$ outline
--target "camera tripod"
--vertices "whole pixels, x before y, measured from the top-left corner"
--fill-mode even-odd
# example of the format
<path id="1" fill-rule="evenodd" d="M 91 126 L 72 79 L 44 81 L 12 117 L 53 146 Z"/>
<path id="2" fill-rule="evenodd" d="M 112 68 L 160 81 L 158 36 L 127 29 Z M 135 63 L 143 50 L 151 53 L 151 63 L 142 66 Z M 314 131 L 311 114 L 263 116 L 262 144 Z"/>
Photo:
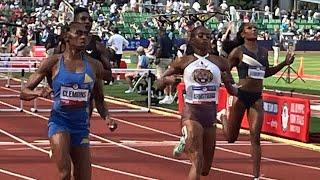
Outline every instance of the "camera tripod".
<path id="1" fill-rule="evenodd" d="M 277 84 L 279 80 L 282 79 L 287 83 L 290 84 L 292 83 L 299 78 L 300 79 L 305 83 L 305 80 L 299 75 L 298 74 L 291 66 L 292 65 L 287 65 L 287 66 L 284 70 L 280 76 L 277 80 L 276 82 Z M 293 71 L 296 76 L 295 78 L 291 78 L 290 75 L 291 77 L 291 71 Z M 283 76 L 287 75 L 286 76 L 286 77 Z"/>

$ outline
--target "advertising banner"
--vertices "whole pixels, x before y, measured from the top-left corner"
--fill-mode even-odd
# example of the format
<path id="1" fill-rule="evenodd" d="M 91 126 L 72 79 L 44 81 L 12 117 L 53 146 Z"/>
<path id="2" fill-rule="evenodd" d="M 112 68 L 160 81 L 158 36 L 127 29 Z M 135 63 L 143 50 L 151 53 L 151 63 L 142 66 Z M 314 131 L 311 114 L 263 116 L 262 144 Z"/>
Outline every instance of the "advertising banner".
<path id="1" fill-rule="evenodd" d="M 310 106 L 310 100 L 306 99 L 283 96 L 272 95 L 267 93 L 263 93 L 263 98 L 264 120 L 262 130 L 263 133 L 274 135 L 297 140 L 304 142 L 309 142 L 309 133 L 310 113 L 311 115 Z M 229 96 L 225 88 L 220 88 L 219 93 L 219 100 L 217 106 L 218 112 L 224 111 L 229 115 L 229 108 L 232 104 L 233 100 L 233 96 Z M 184 84 L 180 83 L 178 86 L 179 112 L 181 113 L 183 109 L 184 102 L 183 98 Z M 242 121 L 241 127 L 248 129 L 249 125 L 246 113 Z"/>

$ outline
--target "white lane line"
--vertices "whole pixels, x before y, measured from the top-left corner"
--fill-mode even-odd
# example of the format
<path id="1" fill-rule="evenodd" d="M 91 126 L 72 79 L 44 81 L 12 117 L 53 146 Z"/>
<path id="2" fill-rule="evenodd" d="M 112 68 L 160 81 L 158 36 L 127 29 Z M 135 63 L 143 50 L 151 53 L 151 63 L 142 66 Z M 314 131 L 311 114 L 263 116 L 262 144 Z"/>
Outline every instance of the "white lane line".
<path id="1" fill-rule="evenodd" d="M 2 173 L 16 177 L 27 180 L 35 180 L 37 179 L 26 176 L 16 173 L 10 171 L 0 168 L 0 172 Z"/>
<path id="2" fill-rule="evenodd" d="M 120 119 L 111 117 L 111 118 L 115 120 L 123 123 L 126 124 L 148 130 L 162 134 L 180 139 L 180 136 L 175 135 L 170 133 L 159 130 L 145 126 L 137 124 Z M 309 169 L 318 170 L 319 172 L 320 168 L 318 167 L 310 166 L 302 164 L 294 163 L 286 161 L 279 160 L 271 158 L 267 158 L 262 156 L 261 159 L 263 160 L 280 163 L 283 164 L 290 165 L 298 167 L 301 167 Z M 216 149 L 219 150 L 235 154 L 247 157 L 251 157 L 251 154 L 245 153 L 239 151 L 235 151 L 230 149 L 225 148 L 216 146 Z M 43 100 L 48 102 L 52 102 L 52 100 L 41 98 Z M 34 115 L 41 118 L 41 116 L 37 114 L 33 113 L 32 114 Z M 15 91 L 11 89 L 7 88 L 4 88 L 10 91 Z M 14 107 L 16 107 L 9 104 L 7 105 Z M 20 91 L 16 91 L 17 92 L 19 92 Z M 29 114 L 32 112 L 28 113 Z M 96 114 L 98 113 L 93 113 Z M 1 88 L 3 88 L 2 86 Z M 7 104 L 6 102 L 5 104 Z"/>
<path id="3" fill-rule="evenodd" d="M 191 165 L 191 163 L 189 162 L 179 160 L 165 156 L 160 155 L 145 151 L 133 148 L 110 140 L 90 133 L 91 136 L 101 140 L 101 141 L 105 141 L 123 148 L 129 150 L 139 153 L 147 155 L 154 157 L 180 163 Z M 218 168 L 211 167 L 211 170 L 214 170 L 227 173 L 243 176 L 248 177 L 254 177 L 250 174 L 243 173 L 235 171 L 234 171 Z M 264 177 L 260 177 L 260 179 L 270 180 L 274 180 L 275 179 Z"/>
<path id="4" fill-rule="evenodd" d="M 7 142 L 3 141 L 5 142 L 0 142 L 0 145 L 15 145 L 17 143 L 13 142 Z"/>
<path id="5" fill-rule="evenodd" d="M 130 122 L 128 122 L 124 120 L 117 118 L 111 118 L 113 119 L 120 122 L 127 124 L 144 129 L 151 130 L 149 131 L 157 132 L 161 134 L 167 135 L 171 137 L 179 138 L 181 137 L 167 132 L 166 132 L 145 126 L 144 126 Z M 293 166 L 307 168 L 315 170 L 320 170 L 320 168 L 318 167 L 311 166 L 295 163 L 293 163 L 286 161 L 279 160 L 271 158 L 262 157 L 261 159 L 263 160 L 267 160 L 268 161 L 280 163 L 288 165 L 292 165 Z M 249 157 L 251 157 L 251 154 L 245 153 L 238 151 L 236 151 L 221 147 L 216 147 L 216 149 L 227 152 L 244 156 Z"/>
<path id="6" fill-rule="evenodd" d="M 174 146 L 180 141 L 160 141 L 140 140 L 119 140 L 122 144 L 130 146 L 143 146 L 147 147 L 158 146 Z M 226 141 L 216 141 L 217 145 L 234 146 L 240 145 L 243 146 L 247 145 L 251 145 L 249 141 L 239 141 L 235 143 L 229 143 Z M 26 144 L 16 142 L 0 141 L 0 146 L 23 146 Z M 50 145 L 50 144 L 49 140 L 35 140 L 32 142 L 28 142 L 31 144 L 40 146 L 41 145 Z M 108 143 L 104 143 L 100 141 L 98 141 L 90 140 L 90 146 L 96 146 L 111 145 Z M 285 145 L 287 144 L 281 143 L 274 143 L 265 141 L 261 141 L 261 145 L 267 145 L 271 146 L 278 145 Z"/>
<path id="7" fill-rule="evenodd" d="M 156 154 L 141 150 L 137 149 L 127 146 L 121 144 L 110 140 L 96 135 L 91 133 L 90 132 L 90 136 L 94 137 L 102 141 L 110 143 L 116 145 L 125 149 L 133 151 L 139 153 L 147 155 L 154 157 L 180 163 L 191 165 L 192 164 L 184 161 L 182 161 L 168 157 Z M 235 171 L 228 170 L 220 168 L 217 168 L 211 167 L 211 170 L 214 170 L 227 173 L 244 176 L 247 177 L 254 177 L 250 174 L 248 174 Z M 24 110 L 24 112 L 28 114 L 32 114 L 40 118 L 45 120 L 49 120 L 50 119 L 46 117 L 29 111 Z M 260 177 L 260 179 L 271 180 L 276 180 L 271 178 L 266 177 Z M 10 107 L 12 107 L 13 106 L 4 102 L 0 101 L 0 104 L 6 105 Z M 29 144 L 28 141 L 27 143 Z"/>
<path id="8" fill-rule="evenodd" d="M 0 129 L 0 133 L 4 134 L 9 137 L 23 144 L 27 145 L 27 146 L 32 148 L 38 151 L 48 154 L 50 154 L 50 152 L 41 148 L 38 147 L 18 137 L 11 134 L 6 131 L 5 131 L 2 129 Z"/>
<path id="9" fill-rule="evenodd" d="M 23 147 L 19 148 L 8 148 L 3 150 L 14 151 L 19 151 L 32 150 L 32 151 L 35 149 L 28 147 Z M 48 146 L 44 147 L 40 147 L 45 150 L 47 149 L 48 150 L 52 149 Z"/>
<path id="10" fill-rule="evenodd" d="M 129 142 L 131 141 L 125 142 L 121 141 L 120 140 L 121 144 L 131 147 L 168 147 L 173 148 L 178 142 L 179 141 L 157 142 L 148 141 L 142 142 Z M 99 143 L 94 143 L 93 145 L 90 141 L 90 148 L 96 149 L 99 148 L 121 148 L 121 147 L 108 143 L 103 143 L 99 141 Z M 26 147 L 8 148 L 8 147 L 2 150 L 15 151 L 33 150 L 34 149 Z M 240 143 L 236 144 L 224 143 L 219 143 L 216 145 L 231 146 L 247 146 L 251 144 L 249 143 Z M 30 144 L 41 146 L 41 148 L 46 149 L 50 149 L 49 144 L 50 143 L 32 143 Z M 263 146 L 279 146 L 288 145 L 286 144 L 269 143 L 265 144 L 260 144 Z M 11 145 L 18 146 L 25 146 L 24 144 L 20 143 L 15 143 Z"/>
<path id="11" fill-rule="evenodd" d="M 162 134 L 172 137 L 179 138 L 181 137 L 167 132 L 166 132 L 145 126 L 137 124 L 120 119 L 111 117 L 113 119 L 120 122 L 144 129 L 145 129 Z M 293 166 L 307 168 L 309 169 L 318 170 L 319 172 L 320 168 L 318 167 L 310 166 L 302 164 L 295 163 L 279 160 L 271 158 L 261 157 L 262 161 L 263 160 L 280 163 Z M 251 154 L 240 152 L 241 151 L 236 151 L 221 147 L 216 147 L 216 149 L 227 152 L 244 156 L 249 157 L 251 157 Z M 40 98 L 43 100 L 48 102 L 52 102 L 52 100 L 44 99 L 46 98 Z M 36 116 L 41 117 L 40 115 L 32 113 Z M 12 89 L 7 89 L 10 90 Z M 15 107 L 14 105 L 13 107 Z M 97 114 L 96 112 L 95 114 Z"/>
<path id="12" fill-rule="evenodd" d="M 92 166 L 96 168 L 113 172 L 129 176 L 142 179 L 149 180 L 156 180 L 158 179 L 147 177 L 148 176 L 143 176 L 131 173 L 119 170 L 106 167 L 101 166 L 96 164 L 92 164 Z M 0 128 L 0 133 L 2 133 L 21 143 L 22 143 L 29 147 L 34 148 L 32 149 L 48 154 L 49 156 L 51 152 L 38 147 L 33 145 L 26 141 L 5 131 L 1 129 Z M 1 100 L 0 103 L 2 103 Z"/>
<path id="13" fill-rule="evenodd" d="M 133 123 L 117 118 L 111 118 L 120 122 L 144 129 L 146 129 L 154 132 L 158 132 L 158 133 L 167 135 L 171 137 L 180 138 L 179 136 L 166 132 L 152 128 Z M 293 163 L 285 161 L 275 159 L 271 158 L 262 157 L 261 159 L 263 160 L 280 163 L 294 166 L 298 167 L 302 167 L 316 170 L 320 170 L 320 168 L 318 167 L 310 166 L 301 164 Z M 248 157 L 251 157 L 251 155 L 247 153 L 239 152 L 241 151 L 236 151 L 225 148 L 220 147 L 216 147 L 216 149 L 223 151 L 240 155 Z M 19 93 L 19 91 L 3 87 L 0 88 Z M 40 98 L 40 99 L 48 102 L 52 102 L 52 100 L 47 99 L 43 98 Z M 33 113 L 33 115 L 40 117 L 39 115 Z M 10 106 L 12 105 L 7 104 Z M 16 107 L 14 106 L 13 106 L 11 107 Z M 98 114 L 96 113 L 95 113 L 93 114 Z"/>

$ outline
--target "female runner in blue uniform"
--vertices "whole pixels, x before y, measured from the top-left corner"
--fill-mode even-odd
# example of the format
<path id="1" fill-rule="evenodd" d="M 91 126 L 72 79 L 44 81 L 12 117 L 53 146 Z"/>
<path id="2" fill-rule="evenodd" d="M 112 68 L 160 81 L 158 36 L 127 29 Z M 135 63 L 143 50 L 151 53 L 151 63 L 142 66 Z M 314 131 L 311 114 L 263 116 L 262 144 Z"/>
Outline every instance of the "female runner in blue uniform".
<path id="1" fill-rule="evenodd" d="M 250 138 L 252 146 L 251 154 L 253 161 L 253 174 L 256 180 L 260 175 L 261 150 L 260 143 L 260 135 L 263 122 L 263 103 L 262 99 L 263 81 L 264 77 L 269 77 L 277 73 L 284 67 L 293 63 L 294 59 L 294 53 L 288 53 L 285 60 L 285 61 L 274 67 L 269 67 L 268 58 L 268 51 L 265 49 L 258 46 L 257 41 L 257 28 L 253 25 L 249 23 L 243 23 L 240 27 L 234 42 L 223 42 L 223 50 L 228 53 L 228 60 L 230 67 L 230 71 L 233 67 L 237 68 L 239 79 L 239 83 L 238 96 L 234 98 L 232 107 L 230 107 L 229 120 L 226 119 L 226 114 L 221 117 L 224 133 L 229 143 L 232 143 L 236 141 L 238 137 L 241 124 L 245 111 L 248 117 L 250 133 Z"/>
<path id="2" fill-rule="evenodd" d="M 216 106 L 218 99 L 218 92 L 222 80 L 229 93 L 233 95 L 237 95 L 237 89 L 231 85 L 232 81 L 227 61 L 221 57 L 209 54 L 211 49 L 211 32 L 206 28 L 202 26 L 199 26 L 190 33 L 189 48 L 194 54 L 185 55 L 175 60 L 158 81 L 158 87 L 162 88 L 169 84 L 175 84 L 177 75 L 183 75 L 183 80 L 185 84 L 186 93 L 184 109 L 182 116 L 183 126 L 183 136 L 179 144 L 178 149 L 174 151 L 174 155 L 178 155 L 183 152 L 186 152 L 192 164 L 191 168 L 189 172 L 188 179 L 192 180 L 199 179 L 201 175 L 206 176 L 208 175 L 211 167 L 214 153 L 216 138 L 216 127 L 215 125 L 217 121 L 216 116 L 217 115 Z"/>
<path id="3" fill-rule="evenodd" d="M 91 179 L 91 163 L 89 147 L 89 112 L 90 98 L 93 97 L 97 109 L 101 117 L 108 123 L 108 112 L 105 106 L 102 85 L 103 67 L 101 63 L 85 55 L 84 51 L 88 41 L 88 36 L 89 32 L 85 24 L 72 22 L 69 26 L 66 31 L 64 39 L 66 47 L 63 53 L 58 55 L 54 55 L 44 60 L 37 71 L 30 76 L 28 81 L 20 96 L 24 100 L 31 100 L 38 97 L 46 97 L 51 93 L 51 89 L 47 87 L 42 90 L 34 90 L 39 83 L 49 74 L 52 74 L 52 87 L 54 97 L 54 101 L 48 125 L 48 135 L 50 139 L 50 144 L 52 152 L 52 157 L 57 165 L 60 179 L 71 179 L 71 159 L 74 166 L 74 171 L 73 175 L 75 179 Z"/>

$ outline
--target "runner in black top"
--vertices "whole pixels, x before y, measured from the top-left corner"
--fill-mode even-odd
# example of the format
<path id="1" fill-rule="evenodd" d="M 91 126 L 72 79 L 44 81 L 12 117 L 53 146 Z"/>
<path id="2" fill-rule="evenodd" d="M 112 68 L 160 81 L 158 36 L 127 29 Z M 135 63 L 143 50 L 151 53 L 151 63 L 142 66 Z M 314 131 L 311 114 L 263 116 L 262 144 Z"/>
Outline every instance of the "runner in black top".
<path id="1" fill-rule="evenodd" d="M 256 180 L 260 175 L 261 150 L 260 143 L 260 135 L 263 122 L 263 103 L 262 99 L 263 81 L 264 78 L 269 77 L 277 73 L 284 67 L 293 63 L 294 59 L 294 54 L 290 51 L 286 56 L 286 60 L 274 67 L 269 67 L 268 58 L 268 51 L 265 49 L 258 46 L 257 39 L 257 28 L 253 25 L 249 23 L 243 23 L 240 27 L 235 41 L 227 42 L 223 42 L 223 49 L 228 54 L 228 61 L 230 66 L 230 70 L 234 67 L 236 67 L 238 71 L 239 81 L 238 86 L 239 84 L 238 95 L 232 99 L 234 99 L 232 107 L 230 107 L 229 120 L 226 119 L 226 115 L 221 116 L 224 133 L 229 142 L 232 143 L 236 141 L 238 137 L 241 124 L 245 111 L 248 117 L 250 133 L 250 138 L 252 146 L 251 152 L 253 161 L 253 174 Z"/>
<path id="2" fill-rule="evenodd" d="M 106 81 L 111 81 L 112 77 L 111 66 L 110 61 L 114 55 L 114 51 L 110 48 L 106 48 L 100 41 L 100 37 L 93 35 L 91 35 L 91 40 L 90 38 L 89 43 L 86 47 L 86 51 L 88 55 L 95 59 L 100 61 L 102 63 L 105 70 L 104 79 Z M 79 7 L 74 10 L 74 21 L 76 22 L 83 23 L 87 23 L 87 27 L 90 31 L 91 30 L 92 26 L 92 19 L 87 8 Z"/>

